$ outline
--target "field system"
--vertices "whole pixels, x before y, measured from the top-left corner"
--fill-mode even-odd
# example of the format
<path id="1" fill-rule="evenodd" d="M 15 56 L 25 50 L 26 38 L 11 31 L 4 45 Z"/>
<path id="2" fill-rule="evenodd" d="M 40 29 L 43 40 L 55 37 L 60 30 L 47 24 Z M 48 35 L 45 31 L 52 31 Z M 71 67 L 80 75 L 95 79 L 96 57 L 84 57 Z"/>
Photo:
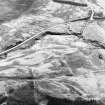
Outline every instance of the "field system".
<path id="1" fill-rule="evenodd" d="M 105 0 L 0 0 L 0 55 L 0 105 L 105 105 L 105 42 Z"/>

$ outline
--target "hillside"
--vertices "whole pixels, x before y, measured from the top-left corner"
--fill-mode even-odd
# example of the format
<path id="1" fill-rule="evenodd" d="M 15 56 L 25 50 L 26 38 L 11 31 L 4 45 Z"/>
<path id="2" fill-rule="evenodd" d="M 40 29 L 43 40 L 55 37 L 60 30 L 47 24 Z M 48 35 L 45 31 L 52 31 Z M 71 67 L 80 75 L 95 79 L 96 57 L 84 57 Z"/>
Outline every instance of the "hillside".
<path id="1" fill-rule="evenodd" d="M 0 14 L 0 81 L 0 105 L 62 105 L 73 105 L 105 105 L 105 57 L 105 13 L 104 0 L 0 0 L 0 11 L 2 11 Z"/>

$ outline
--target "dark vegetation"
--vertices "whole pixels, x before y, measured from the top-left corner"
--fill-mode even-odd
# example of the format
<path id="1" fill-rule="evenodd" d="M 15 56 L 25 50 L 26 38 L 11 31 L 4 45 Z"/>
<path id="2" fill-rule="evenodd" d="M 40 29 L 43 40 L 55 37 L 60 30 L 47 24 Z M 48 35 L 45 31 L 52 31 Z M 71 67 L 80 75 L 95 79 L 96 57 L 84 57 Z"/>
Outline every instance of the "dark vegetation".
<path id="1" fill-rule="evenodd" d="M 0 95 L 0 105 L 6 101 L 7 100 L 7 96 Z"/>
<path id="2" fill-rule="evenodd" d="M 33 0 L 17 0 L 15 4 L 16 4 L 15 7 L 15 9 L 21 12 L 23 12 L 29 9 L 33 3 L 35 1 Z"/>
<path id="3" fill-rule="evenodd" d="M 75 2 L 72 0 L 73 1 L 67 0 L 54 0 L 52 1 L 65 4 L 77 6 L 87 7 L 87 4 L 76 2 Z"/>
<path id="4" fill-rule="evenodd" d="M 84 100 L 78 100 L 72 101 L 65 99 L 60 99 L 52 97 L 48 97 L 50 96 L 46 97 L 48 98 L 48 104 L 46 105 L 105 105 L 103 103 L 95 101 L 95 100 L 86 101 Z M 23 99 L 24 101 L 21 100 L 17 98 L 17 99 L 13 97 L 10 97 L 7 99 L 8 98 L 3 96 L 2 99 L 0 96 L 0 104 L 1 104 L 6 101 L 7 101 L 7 105 L 40 105 L 32 100 L 31 99 L 31 98 L 34 99 L 32 97 L 28 99 L 26 100 L 27 99 Z M 28 100 L 30 99 L 30 101 Z"/>
<path id="5" fill-rule="evenodd" d="M 49 97 L 49 101 L 47 105 L 102 105 L 102 103 L 100 103 L 94 100 L 88 101 L 87 101 L 83 100 L 85 101 L 81 100 L 71 101 L 64 99 L 60 99 Z"/>
<path id="6" fill-rule="evenodd" d="M 25 12 L 30 8 L 34 1 L 35 0 L 12 0 L 14 1 L 10 0 L 4 1 L 6 0 L 2 1 L 0 0 L 1 6 L 0 4 L 1 8 L 0 6 L 0 11 L 2 11 L 0 14 L 0 24 L 2 24 L 4 22 L 11 21 L 12 19 L 16 19 L 23 14 L 25 13 L 23 12 Z M 5 5 L 2 5 L 3 2 Z M 4 9 L 7 8 L 9 9 Z"/>

